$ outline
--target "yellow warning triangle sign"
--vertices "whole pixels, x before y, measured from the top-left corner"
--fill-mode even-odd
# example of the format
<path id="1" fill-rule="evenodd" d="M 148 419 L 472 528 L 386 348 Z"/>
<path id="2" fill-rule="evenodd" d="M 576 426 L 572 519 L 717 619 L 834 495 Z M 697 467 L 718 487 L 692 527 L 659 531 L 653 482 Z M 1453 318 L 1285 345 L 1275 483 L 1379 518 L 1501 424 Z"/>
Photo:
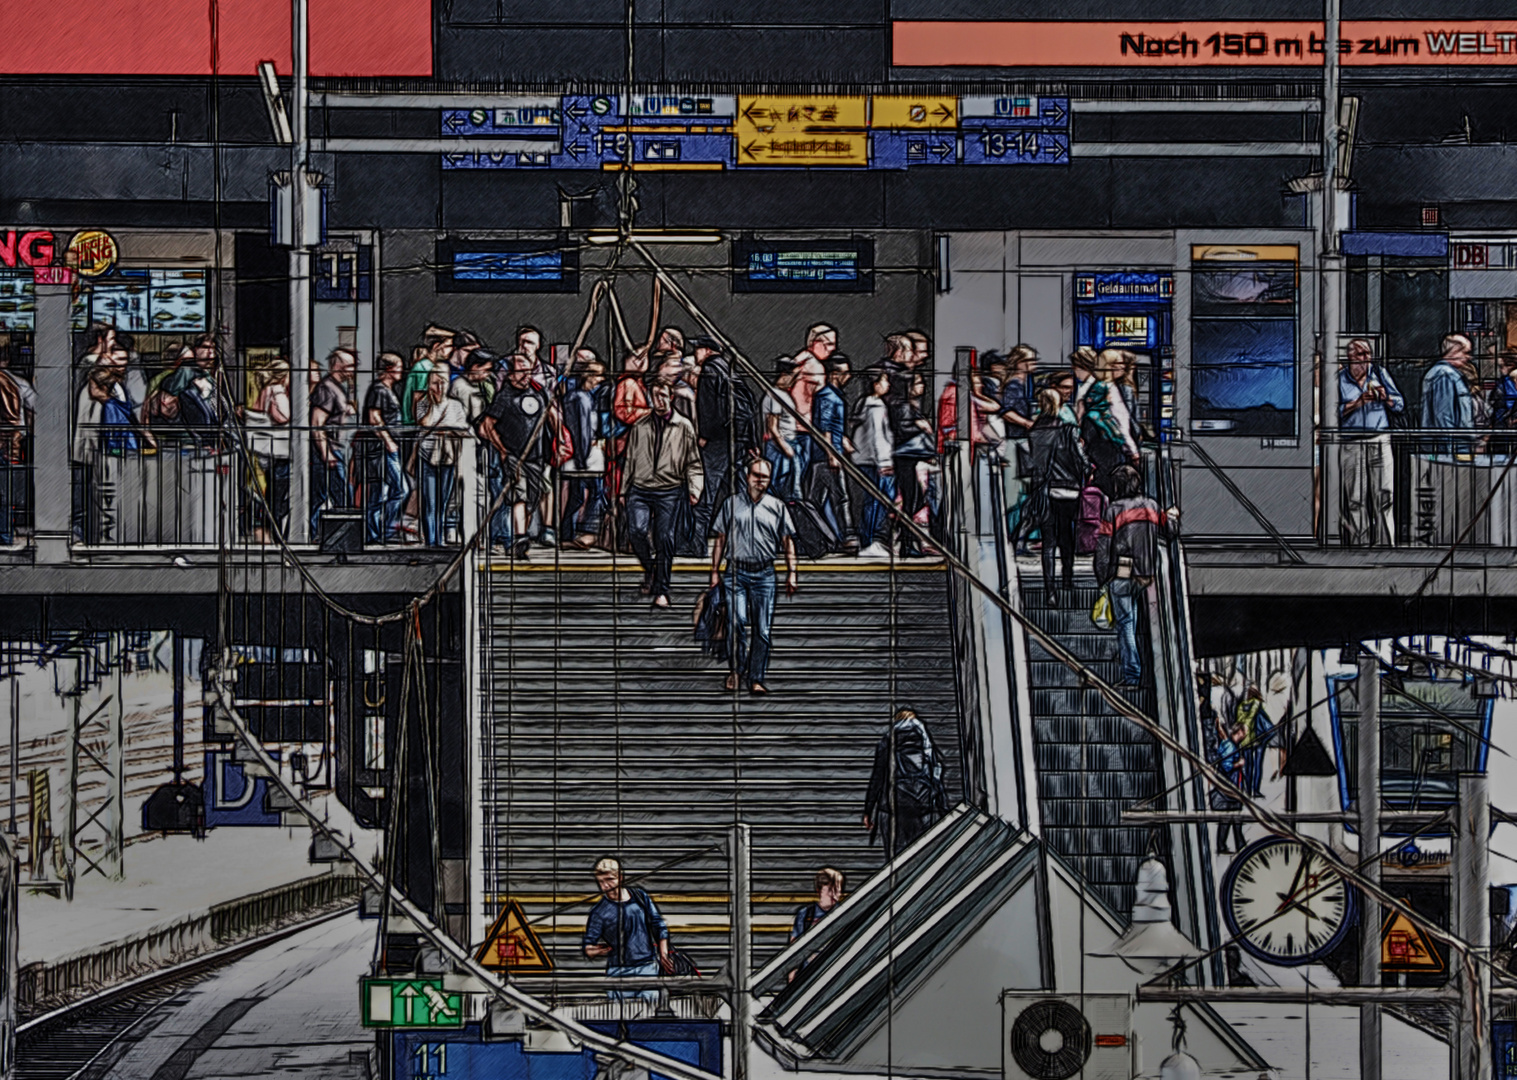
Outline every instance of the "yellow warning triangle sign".
<path id="1" fill-rule="evenodd" d="M 508 899 L 475 958 L 486 968 L 520 972 L 540 972 L 553 970 L 552 962 L 537 936 L 528 924 L 520 904 Z"/>
<path id="2" fill-rule="evenodd" d="M 1444 971 L 1444 961 L 1421 929 L 1399 912 L 1394 912 L 1384 925 L 1381 943 L 1381 967 L 1383 971 L 1400 972 L 1437 973 Z"/>

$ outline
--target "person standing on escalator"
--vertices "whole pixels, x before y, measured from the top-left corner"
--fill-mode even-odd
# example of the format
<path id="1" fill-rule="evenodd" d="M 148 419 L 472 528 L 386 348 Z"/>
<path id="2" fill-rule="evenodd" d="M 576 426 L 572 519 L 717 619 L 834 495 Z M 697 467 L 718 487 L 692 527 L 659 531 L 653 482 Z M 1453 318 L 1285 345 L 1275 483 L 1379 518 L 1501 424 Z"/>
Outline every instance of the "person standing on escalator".
<path id="1" fill-rule="evenodd" d="M 1121 464 L 1111 475 L 1114 499 L 1102 514 L 1094 560 L 1096 578 L 1109 591 L 1119 643 L 1121 684 L 1130 688 L 1140 685 L 1144 668 L 1138 636 L 1139 607 L 1146 606 L 1149 586 L 1154 583 L 1159 563 L 1158 543 L 1161 535 L 1168 535 L 1176 523 L 1178 511 L 1162 511 L 1154 500 L 1142 495 L 1142 482 L 1135 467 Z"/>

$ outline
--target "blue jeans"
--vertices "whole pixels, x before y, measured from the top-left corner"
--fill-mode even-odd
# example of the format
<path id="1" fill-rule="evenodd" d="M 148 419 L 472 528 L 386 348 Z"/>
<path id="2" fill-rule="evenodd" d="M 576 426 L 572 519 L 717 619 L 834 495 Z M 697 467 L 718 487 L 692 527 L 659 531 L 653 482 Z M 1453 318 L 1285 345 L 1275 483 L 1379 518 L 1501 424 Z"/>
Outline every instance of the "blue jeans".
<path id="1" fill-rule="evenodd" d="M 350 505 L 346 464 L 341 450 L 332 446 L 334 464 L 328 465 L 313 445 L 310 463 L 310 532 L 313 543 L 319 536 L 319 524 L 321 507 L 329 502 L 332 508 L 344 508 Z"/>
<path id="2" fill-rule="evenodd" d="M 865 495 L 858 517 L 859 544 L 865 547 L 886 540 L 887 507 L 872 497 Z M 896 491 L 895 475 L 882 475 L 878 467 L 865 466 L 861 469 L 888 501 L 893 502 Z"/>
<path id="3" fill-rule="evenodd" d="M 800 471 L 803 463 L 800 451 L 797 446 L 792 445 L 796 456 L 787 456 L 779 450 L 773 440 L 765 444 L 765 456 L 772 466 L 770 493 L 782 501 L 788 501 L 797 497 L 799 493 Z"/>
<path id="4" fill-rule="evenodd" d="M 1143 667 L 1138 635 L 1138 624 L 1140 608 L 1146 598 L 1146 587 L 1138 583 L 1135 578 L 1114 579 L 1109 586 L 1115 625 L 1118 636 L 1120 663 L 1120 681 L 1125 684 L 1136 684 L 1141 681 Z"/>
<path id="5" fill-rule="evenodd" d="M 367 542 L 373 544 L 383 543 L 394 535 L 401 510 L 409 493 L 399 451 L 389 452 L 380 445 L 367 450 L 368 458 L 364 481 L 364 496 Z"/>
<path id="6" fill-rule="evenodd" d="M 571 539 L 578 535 L 596 535 L 600 532 L 603 509 L 601 489 L 603 478 L 600 474 L 571 474 L 566 477 L 567 495 L 560 523 L 560 539 Z"/>
<path id="7" fill-rule="evenodd" d="M 500 508 L 491 518 L 489 530 L 489 538 L 491 542 L 509 545 L 512 539 L 512 502 L 507 499 L 502 501 Z M 487 473 L 491 505 L 503 490 L 505 465 L 497 454 L 492 451 L 488 453 Z"/>
<path id="8" fill-rule="evenodd" d="M 794 445 L 797 454 L 795 480 L 795 497 L 800 498 L 804 492 L 811 463 L 817 452 L 809 435 L 803 431 L 797 433 Z"/>
<path id="9" fill-rule="evenodd" d="M 728 613 L 728 640 L 731 669 L 740 679 L 750 683 L 763 683 L 767 670 L 771 648 L 772 625 L 777 581 L 772 567 L 756 571 L 746 571 L 729 565 L 726 578 Z"/>
<path id="10" fill-rule="evenodd" d="M 687 498 L 684 487 L 665 490 L 652 490 L 634 486 L 629 490 L 626 500 L 628 539 L 649 581 L 651 597 L 666 596 L 670 587 L 673 560 L 679 540 L 679 527 L 681 523 L 681 502 Z"/>
<path id="11" fill-rule="evenodd" d="M 419 509 L 424 541 L 427 546 L 441 546 L 445 536 L 444 521 L 447 507 L 452 494 L 456 477 L 454 465 L 432 465 L 423 460 L 418 462 L 420 485 Z"/>
<path id="12" fill-rule="evenodd" d="M 660 964 L 655 956 L 640 964 L 623 966 L 609 965 L 606 970 L 607 977 L 626 977 L 649 978 L 656 977 L 660 972 Z M 608 998 L 612 1000 L 643 1000 L 656 1005 L 658 1001 L 658 992 L 655 988 L 646 990 L 608 991 Z"/>

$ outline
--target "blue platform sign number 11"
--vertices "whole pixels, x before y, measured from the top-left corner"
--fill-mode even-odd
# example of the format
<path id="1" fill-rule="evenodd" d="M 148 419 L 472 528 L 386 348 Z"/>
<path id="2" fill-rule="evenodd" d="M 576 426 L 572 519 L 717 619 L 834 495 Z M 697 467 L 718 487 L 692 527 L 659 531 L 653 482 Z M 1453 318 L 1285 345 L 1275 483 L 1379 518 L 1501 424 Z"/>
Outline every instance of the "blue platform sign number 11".
<path id="1" fill-rule="evenodd" d="M 415 1047 L 413 1058 L 414 1070 L 412 1074 L 413 1080 L 424 1080 L 431 1078 L 447 1076 L 447 1043 L 430 1043 L 422 1042 Z"/>

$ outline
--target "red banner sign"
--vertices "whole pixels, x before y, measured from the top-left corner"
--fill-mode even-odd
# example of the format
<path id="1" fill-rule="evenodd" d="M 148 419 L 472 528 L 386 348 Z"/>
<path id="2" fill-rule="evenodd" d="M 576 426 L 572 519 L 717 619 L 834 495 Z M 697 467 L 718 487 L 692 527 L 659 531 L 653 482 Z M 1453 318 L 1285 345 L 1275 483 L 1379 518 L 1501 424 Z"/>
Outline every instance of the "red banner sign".
<path id="1" fill-rule="evenodd" d="M 251 77 L 260 61 L 274 60 L 281 75 L 291 73 L 291 10 L 289 0 L 89 0 L 66 4 L 55 0 L 6 0 L 0 20 L 12 45 L 0 60 L 0 74 L 139 75 L 206 76 L 215 72 Z M 379 6 L 345 0 L 309 0 L 310 74 L 317 77 L 426 76 L 432 75 L 432 5 L 430 0 L 387 0 Z M 210 19 L 216 12 L 215 50 Z"/>
<path id="2" fill-rule="evenodd" d="M 893 65 L 907 67 L 1049 67 L 1322 66 L 1325 41 L 1323 23 L 1302 21 L 1209 21 L 1153 22 L 1140 19 L 1120 22 L 974 21 L 897 21 L 893 23 Z M 1517 65 L 1517 21 L 1465 20 L 1392 20 L 1342 23 L 1337 49 L 1344 65 Z"/>

